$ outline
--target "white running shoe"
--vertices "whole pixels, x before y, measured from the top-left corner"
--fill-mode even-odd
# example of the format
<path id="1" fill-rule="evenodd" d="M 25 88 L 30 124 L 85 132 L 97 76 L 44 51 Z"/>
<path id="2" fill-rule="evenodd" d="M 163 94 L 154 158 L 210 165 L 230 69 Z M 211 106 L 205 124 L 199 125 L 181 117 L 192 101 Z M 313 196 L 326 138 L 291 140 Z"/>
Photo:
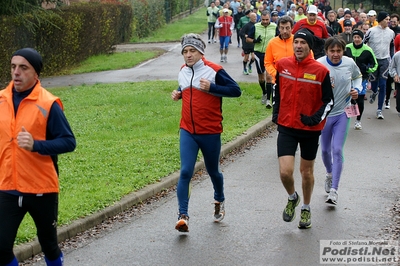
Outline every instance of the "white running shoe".
<path id="1" fill-rule="evenodd" d="M 266 105 L 267 98 L 267 94 L 263 94 L 261 101 L 261 104 Z"/>
<path id="2" fill-rule="evenodd" d="M 335 205 L 337 204 L 338 197 L 338 194 L 336 190 L 335 189 L 331 189 L 328 196 L 327 197 L 326 201 L 324 202 Z"/>
<path id="3" fill-rule="evenodd" d="M 384 119 L 384 117 L 381 110 L 378 109 L 376 113 L 377 120 L 378 119 L 382 119 L 380 120 Z"/>
<path id="4" fill-rule="evenodd" d="M 362 129 L 361 122 L 359 121 L 355 121 L 354 129 L 359 130 L 361 130 Z"/>
<path id="5" fill-rule="evenodd" d="M 332 173 L 326 173 L 325 184 L 325 189 L 326 193 L 330 193 L 330 192 L 332 185 Z"/>
<path id="6" fill-rule="evenodd" d="M 267 99 L 266 102 L 266 107 L 267 109 L 271 109 L 272 107 L 270 100 Z"/>

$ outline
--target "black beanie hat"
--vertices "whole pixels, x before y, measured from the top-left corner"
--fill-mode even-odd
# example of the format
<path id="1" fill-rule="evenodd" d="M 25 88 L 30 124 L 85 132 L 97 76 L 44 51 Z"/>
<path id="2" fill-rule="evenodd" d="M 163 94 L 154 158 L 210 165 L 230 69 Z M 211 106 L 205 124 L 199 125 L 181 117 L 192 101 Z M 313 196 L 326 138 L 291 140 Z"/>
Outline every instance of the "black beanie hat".
<path id="1" fill-rule="evenodd" d="M 357 35 L 361 37 L 362 40 L 364 37 L 364 35 L 362 31 L 358 29 L 355 29 L 354 31 L 353 29 L 352 36 Z"/>
<path id="2" fill-rule="evenodd" d="M 294 39 L 298 38 L 302 38 L 302 39 L 306 40 L 307 44 L 308 44 L 310 49 L 314 48 L 313 47 L 313 43 L 314 35 L 309 29 L 305 28 L 302 29 L 298 31 L 294 34 Z"/>
<path id="3" fill-rule="evenodd" d="M 377 19 L 378 23 L 382 21 L 388 17 L 389 15 L 388 13 L 384 11 L 380 11 L 377 16 Z"/>
<path id="4" fill-rule="evenodd" d="M 32 48 L 22 48 L 24 49 L 17 50 L 12 56 L 12 57 L 17 56 L 21 56 L 25 58 L 32 66 L 35 70 L 38 76 L 40 75 L 41 70 L 43 66 L 42 59 L 41 55 L 34 49 Z"/>

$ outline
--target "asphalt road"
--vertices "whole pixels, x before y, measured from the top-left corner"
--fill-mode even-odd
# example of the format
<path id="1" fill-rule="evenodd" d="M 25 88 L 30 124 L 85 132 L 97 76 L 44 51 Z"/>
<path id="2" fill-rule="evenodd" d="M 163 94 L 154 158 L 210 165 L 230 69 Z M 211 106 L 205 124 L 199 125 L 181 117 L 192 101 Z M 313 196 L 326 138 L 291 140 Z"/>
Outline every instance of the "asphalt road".
<path id="1" fill-rule="evenodd" d="M 213 202 L 212 184 L 207 177 L 193 185 L 189 209 L 190 215 L 189 233 L 179 233 L 174 228 L 177 217 L 177 200 L 174 192 L 149 206 L 144 213 L 85 243 L 80 248 L 65 251 L 65 266 L 106 265 L 320 265 L 320 250 L 323 240 L 388 240 L 394 237 L 383 230 L 392 223 L 391 210 L 398 197 L 400 165 L 398 146 L 400 142 L 400 121 L 392 101 L 392 108 L 384 111 L 385 120 L 375 119 L 376 104 L 371 105 L 366 102 L 366 109 L 362 120 L 363 130 L 359 131 L 354 130 L 352 121 L 344 151 L 345 164 L 340 184 L 338 205 L 334 207 L 325 203 L 326 194 L 324 188 L 325 171 L 319 152 L 315 167 L 315 186 L 311 204 L 312 218 L 312 228 L 308 230 L 301 230 L 297 228 L 300 207 L 297 208 L 297 218 L 291 223 L 287 223 L 282 220 L 282 213 L 287 201 L 287 196 L 279 178 L 276 150 L 276 130 L 243 152 L 232 156 L 221 166 L 225 179 L 226 209 L 226 218 L 219 224 L 212 222 Z M 45 87 L 111 82 L 176 79 L 179 66 L 183 62 L 178 43 L 174 44 L 166 54 L 132 69 L 67 77 L 42 79 Z M 233 77 L 240 81 L 257 82 L 256 73 L 247 76 L 241 74 L 241 62 L 240 49 L 232 46 L 227 63 L 221 63 Z M 212 44 L 206 50 L 206 57 L 215 61 L 219 60 L 217 44 Z M 297 190 L 302 197 L 300 177 L 297 157 L 295 174 Z M 42 261 L 33 265 L 45 265 Z"/>
<path id="2" fill-rule="evenodd" d="M 142 214 L 95 239 L 90 240 L 78 249 L 68 251 L 65 255 L 65 265 L 80 265 L 84 266 L 103 265 L 319 265 L 321 240 L 373 240 L 392 239 L 384 230 L 392 221 L 390 210 L 398 197 L 400 160 L 398 155 L 399 131 L 400 119 L 393 110 L 385 111 L 385 121 L 374 119 L 374 107 L 368 104 L 361 131 L 350 130 L 345 149 L 345 165 L 340 185 L 338 205 L 334 207 L 325 203 L 326 194 L 324 190 L 324 169 L 320 154 L 318 154 L 315 167 L 315 186 L 311 206 L 313 227 L 308 230 L 297 229 L 299 214 L 293 223 L 286 223 L 281 219 L 287 196 L 279 178 L 276 151 L 276 132 L 263 139 L 245 152 L 229 158 L 222 166 L 225 182 L 226 204 L 226 217 L 220 224 L 212 223 L 212 186 L 210 180 L 206 179 L 194 185 L 191 196 L 189 233 L 179 233 L 174 228 L 177 216 L 177 200 L 174 193 L 154 204 Z M 299 171 L 295 171 L 296 186 L 301 195 Z"/>

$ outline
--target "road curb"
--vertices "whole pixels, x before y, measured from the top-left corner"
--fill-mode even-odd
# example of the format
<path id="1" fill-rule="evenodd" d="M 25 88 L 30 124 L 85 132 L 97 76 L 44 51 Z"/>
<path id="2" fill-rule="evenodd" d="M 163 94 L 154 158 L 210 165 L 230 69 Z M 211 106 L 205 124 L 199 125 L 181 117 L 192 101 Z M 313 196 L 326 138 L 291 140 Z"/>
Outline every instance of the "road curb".
<path id="1" fill-rule="evenodd" d="M 62 242 L 77 235 L 79 233 L 89 229 L 99 224 L 105 220 L 114 216 L 168 188 L 177 184 L 179 177 L 179 171 L 177 171 L 168 176 L 163 178 L 157 183 L 149 185 L 142 189 L 125 196 L 118 202 L 113 205 L 108 207 L 101 211 L 95 213 L 84 218 L 75 221 L 68 225 L 62 227 L 58 229 L 58 241 Z M 222 146 L 221 151 L 221 158 L 235 149 L 239 147 L 251 139 L 257 136 L 269 126 L 273 125 L 270 116 L 250 128 L 231 142 L 229 142 Z M 18 261 L 24 261 L 40 253 L 41 249 L 40 245 L 37 239 L 30 242 L 14 247 L 14 253 Z M 201 160 L 195 164 L 195 172 L 196 172 L 204 168 L 204 162 Z"/>

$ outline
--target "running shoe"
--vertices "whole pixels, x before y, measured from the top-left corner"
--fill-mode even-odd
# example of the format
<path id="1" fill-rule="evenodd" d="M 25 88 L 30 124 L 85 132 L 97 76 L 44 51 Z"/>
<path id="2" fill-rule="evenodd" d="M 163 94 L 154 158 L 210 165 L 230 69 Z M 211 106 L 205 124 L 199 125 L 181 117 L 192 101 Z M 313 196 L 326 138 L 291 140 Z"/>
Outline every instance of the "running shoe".
<path id="1" fill-rule="evenodd" d="M 335 205 L 337 204 L 338 196 L 337 191 L 333 189 L 331 189 L 331 191 L 329 193 L 325 202 L 331 204 Z"/>
<path id="2" fill-rule="evenodd" d="M 243 74 L 245 75 L 249 75 L 248 71 L 247 70 L 243 70 Z"/>
<path id="3" fill-rule="evenodd" d="M 179 231 L 180 232 L 189 232 L 188 225 L 189 221 L 189 217 L 187 215 L 183 214 L 178 218 L 178 220 L 176 224 L 175 229 Z"/>
<path id="4" fill-rule="evenodd" d="M 325 184 L 325 189 L 326 193 L 329 193 L 332 186 L 332 173 L 326 173 Z"/>
<path id="5" fill-rule="evenodd" d="M 213 219 L 214 217 L 214 222 L 219 222 L 223 220 L 225 215 L 224 201 L 222 202 L 215 202 L 214 212 Z"/>
<path id="6" fill-rule="evenodd" d="M 359 130 L 361 130 L 362 129 L 361 122 L 359 121 L 355 121 L 354 129 Z"/>
<path id="7" fill-rule="evenodd" d="M 261 104 L 265 105 L 267 100 L 267 94 L 263 94 L 261 101 Z"/>
<path id="8" fill-rule="evenodd" d="M 272 107 L 270 100 L 267 99 L 266 102 L 266 107 L 267 109 L 271 109 Z"/>
<path id="9" fill-rule="evenodd" d="M 224 56 L 221 56 L 220 61 L 220 62 L 224 62 Z"/>
<path id="10" fill-rule="evenodd" d="M 385 104 L 385 109 L 390 109 L 390 101 L 386 101 Z"/>
<path id="11" fill-rule="evenodd" d="M 288 202 L 283 212 L 283 220 L 286 222 L 292 222 L 294 219 L 296 215 L 295 214 L 295 208 L 300 202 L 300 198 L 297 192 L 295 192 L 296 194 L 296 199 L 292 200 L 288 199 Z"/>
<path id="12" fill-rule="evenodd" d="M 248 73 L 252 73 L 252 67 L 250 63 L 248 66 Z"/>
<path id="13" fill-rule="evenodd" d="M 372 104 L 373 104 L 375 100 L 377 95 L 378 95 L 378 92 L 374 93 L 373 92 L 370 96 L 369 103 Z"/>
<path id="14" fill-rule="evenodd" d="M 302 209 L 301 212 L 301 218 L 299 222 L 298 228 L 301 229 L 307 229 L 311 228 L 312 224 L 311 223 L 311 214 L 310 210 L 306 209 Z"/>
<path id="15" fill-rule="evenodd" d="M 376 113 L 377 120 L 378 119 L 379 119 L 383 120 L 384 118 L 384 117 L 381 110 L 378 109 Z"/>

